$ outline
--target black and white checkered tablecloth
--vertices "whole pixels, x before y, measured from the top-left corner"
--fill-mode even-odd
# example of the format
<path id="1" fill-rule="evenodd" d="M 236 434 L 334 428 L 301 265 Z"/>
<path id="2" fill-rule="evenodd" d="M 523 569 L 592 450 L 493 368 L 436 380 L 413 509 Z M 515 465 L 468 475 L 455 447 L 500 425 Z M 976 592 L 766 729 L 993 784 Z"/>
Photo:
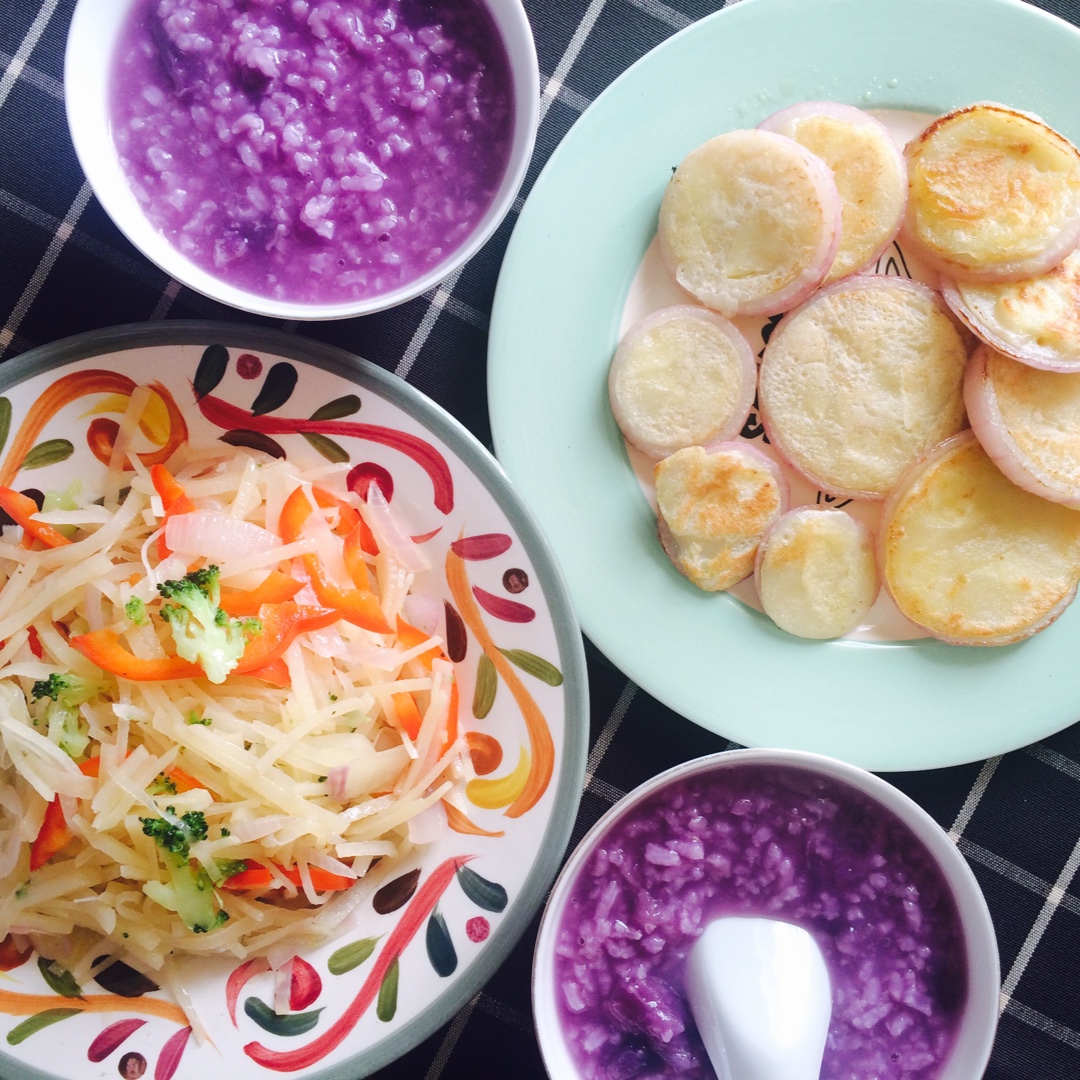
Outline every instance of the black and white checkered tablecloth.
<path id="1" fill-rule="evenodd" d="M 0 361 L 79 331 L 146 320 L 200 318 L 258 322 L 179 287 L 129 246 L 94 200 L 74 156 L 63 112 L 63 49 L 75 0 L 0 0 Z M 987 1076 L 996 1080 L 1079 1080 L 1080 1064 L 1080 735 L 1080 725 L 1043 742 L 1000 758 L 949 769 L 889 776 L 950 830 L 985 890 L 1000 942 L 1003 981 L 999 1035 Z M 395 311 L 352 321 L 285 326 L 288 330 L 350 350 L 403 377 L 443 405 L 490 446 L 485 384 L 486 332 L 499 265 L 517 214 L 513 212 L 495 236 L 454 280 Z M 542 123 L 524 194 L 566 131 L 613 77 L 669 35 L 723 5 L 723 0 L 526 0 L 541 63 Z M 664 767 L 729 745 L 657 704 L 589 646 L 588 653 L 592 717 L 591 748 L 575 840 L 619 797 Z M 447 1027 L 377 1076 L 382 1080 L 484 1080 L 512 1075 L 518 1080 L 545 1075 L 534 1037 L 530 1005 L 530 971 L 535 925 L 488 984 Z M 1040 0 L 1039 6 L 1080 25 L 1080 0 Z"/>

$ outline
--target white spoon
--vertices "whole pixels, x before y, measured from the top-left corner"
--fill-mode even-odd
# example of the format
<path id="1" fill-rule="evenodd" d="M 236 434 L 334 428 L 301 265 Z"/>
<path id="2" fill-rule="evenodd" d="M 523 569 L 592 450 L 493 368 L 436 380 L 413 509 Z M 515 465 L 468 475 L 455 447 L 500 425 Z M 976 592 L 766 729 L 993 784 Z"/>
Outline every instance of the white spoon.
<path id="1" fill-rule="evenodd" d="M 693 1015 L 719 1080 L 818 1080 L 831 1013 L 831 986 L 821 950 L 808 932 L 793 924 L 770 918 L 721 917 L 710 923 L 689 953 L 686 990 Z"/>

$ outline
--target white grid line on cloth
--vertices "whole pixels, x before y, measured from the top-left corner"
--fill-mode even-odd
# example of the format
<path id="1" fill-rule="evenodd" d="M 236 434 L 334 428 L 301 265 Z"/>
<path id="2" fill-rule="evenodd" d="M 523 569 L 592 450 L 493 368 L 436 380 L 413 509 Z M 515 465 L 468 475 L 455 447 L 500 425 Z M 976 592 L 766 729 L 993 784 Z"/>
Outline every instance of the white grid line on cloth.
<path id="1" fill-rule="evenodd" d="M 660 22 L 676 30 L 680 30 L 691 24 L 695 19 L 676 10 L 658 0 L 626 0 L 633 6 Z"/>
<path id="2" fill-rule="evenodd" d="M 175 279 L 170 278 L 149 318 L 151 322 L 164 319 L 182 288 L 181 284 Z"/>
<path id="3" fill-rule="evenodd" d="M 567 47 L 546 84 L 542 93 L 539 108 L 539 122 L 542 124 L 547 113 L 561 89 L 563 84 L 602 11 L 607 0 L 592 0 L 578 25 Z"/>
<path id="4" fill-rule="evenodd" d="M 590 786 L 601 761 L 609 748 L 633 700 L 638 688 L 633 682 L 628 680 L 588 756 L 585 773 L 585 787 Z"/>
<path id="5" fill-rule="evenodd" d="M 1067 775 L 1073 779 L 1080 780 L 1080 764 L 1060 753 L 1038 742 L 1023 749 L 1025 753 Z"/>
<path id="6" fill-rule="evenodd" d="M 1036 919 L 1022 945 L 1002 986 L 999 999 L 999 1015 L 1007 1009 L 1018 984 L 1027 966 L 1053 915 L 1065 896 L 1069 885 L 1080 868 L 1080 840 L 1078 840 L 1055 883 L 1050 890 Z"/>
<path id="7" fill-rule="evenodd" d="M 593 776 L 587 778 L 584 788 L 589 794 L 594 795 L 613 805 L 622 799 L 627 793 L 599 777 Z"/>
<path id="8" fill-rule="evenodd" d="M 1045 1034 L 1050 1036 L 1076 1050 L 1080 1050 L 1080 1032 L 1068 1027 L 1021 1003 L 1014 1000 L 1008 1004 L 1008 1012 L 1010 1016 Z"/>
<path id="9" fill-rule="evenodd" d="M 24 63 L 13 81 L 22 81 L 32 86 L 58 101 L 63 102 L 64 98 L 64 91 L 62 82 L 40 71 L 29 63 Z M 0 49 L 0 68 L 10 70 L 16 58 Z"/>
<path id="10" fill-rule="evenodd" d="M 471 999 L 452 1019 L 429 1067 L 423 1080 L 438 1080 L 450 1058 L 478 1002 L 481 995 L 478 994 Z"/>
<path id="11" fill-rule="evenodd" d="M 435 289 L 427 309 L 395 369 L 395 374 L 401 378 L 406 379 L 435 324 L 446 305 L 461 274 L 460 268 Z"/>
<path id="12" fill-rule="evenodd" d="M 92 192 L 89 185 L 85 180 L 64 219 L 57 228 L 43 256 L 0 333 L 0 358 L 11 343 L 20 324 L 43 286 L 63 247 L 74 231 L 75 224 L 90 200 Z"/>
<path id="13" fill-rule="evenodd" d="M 26 66 L 26 62 L 43 33 L 58 5 L 59 0 L 47 0 L 42 5 L 17 50 L 0 79 L 0 109 L 3 107 L 13 87 Z"/>
<path id="14" fill-rule="evenodd" d="M 1001 761 L 1001 757 L 997 756 L 989 759 L 985 762 L 954 822 L 948 832 L 949 838 L 955 843 L 963 833 L 969 823 L 974 812 L 986 791 L 990 780 Z"/>
<path id="15" fill-rule="evenodd" d="M 591 104 L 591 100 L 585 95 L 564 85 L 559 85 L 550 93 L 552 97 L 576 112 L 581 113 Z M 541 76 L 541 92 L 544 97 L 548 96 L 548 89 L 552 84 L 552 77 Z"/>

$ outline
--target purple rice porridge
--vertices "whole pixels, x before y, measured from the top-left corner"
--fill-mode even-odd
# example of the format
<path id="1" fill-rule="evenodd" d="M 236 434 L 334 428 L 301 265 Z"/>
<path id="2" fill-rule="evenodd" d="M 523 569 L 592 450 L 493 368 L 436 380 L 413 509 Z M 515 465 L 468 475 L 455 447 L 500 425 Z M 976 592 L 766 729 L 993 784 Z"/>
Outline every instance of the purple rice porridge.
<path id="1" fill-rule="evenodd" d="M 507 55 L 490 14 L 480 0 L 136 0 L 121 35 L 110 78 L 113 134 L 129 185 L 152 223 L 178 250 L 207 272 L 253 294 L 293 302 L 339 303 L 384 294 L 416 280 L 463 245 L 492 203 L 507 167 L 513 131 L 513 86 Z"/>
<path id="2" fill-rule="evenodd" d="M 726 914 L 773 916 L 806 927 L 820 944 L 830 971 L 833 1013 L 821 1072 L 822 1080 L 930 1080 L 938 1076 L 953 1046 L 967 995 L 965 944 L 958 910 L 944 876 L 920 840 L 898 818 L 867 795 L 843 782 L 805 769 L 750 764 L 718 768 L 665 785 L 617 820 L 585 861 L 571 887 L 556 937 L 554 984 L 565 1037 L 585 1079 L 714 1078 L 684 995 L 684 967 L 689 950 L 711 918 Z"/>

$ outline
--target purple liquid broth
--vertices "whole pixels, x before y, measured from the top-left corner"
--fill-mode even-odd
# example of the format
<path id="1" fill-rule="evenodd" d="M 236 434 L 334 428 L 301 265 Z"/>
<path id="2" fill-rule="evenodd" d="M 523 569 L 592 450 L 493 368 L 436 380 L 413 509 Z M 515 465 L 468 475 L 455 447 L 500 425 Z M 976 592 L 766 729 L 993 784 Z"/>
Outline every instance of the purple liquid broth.
<path id="1" fill-rule="evenodd" d="M 111 73 L 112 132 L 130 188 L 154 226 L 181 252 L 211 275 L 256 295 L 294 302 L 339 303 L 381 295 L 415 281 L 462 246 L 491 206 L 508 164 L 513 128 L 513 87 L 507 54 L 491 16 L 477 0 L 137 0 L 123 30 Z"/>
<path id="2" fill-rule="evenodd" d="M 805 927 L 820 944 L 831 976 L 833 1013 L 821 1072 L 821 1080 L 934 1080 L 952 1051 L 968 989 L 964 938 L 957 907 L 944 876 L 920 840 L 896 816 L 850 785 L 806 770 L 749 765 L 722 769 L 679 781 L 655 793 L 613 825 L 584 864 L 571 888 L 557 935 L 554 983 L 565 1036 L 583 1077 L 593 1080 L 715 1077 L 683 993 L 686 958 L 697 937 L 714 917 L 731 914 L 776 917 Z"/>

